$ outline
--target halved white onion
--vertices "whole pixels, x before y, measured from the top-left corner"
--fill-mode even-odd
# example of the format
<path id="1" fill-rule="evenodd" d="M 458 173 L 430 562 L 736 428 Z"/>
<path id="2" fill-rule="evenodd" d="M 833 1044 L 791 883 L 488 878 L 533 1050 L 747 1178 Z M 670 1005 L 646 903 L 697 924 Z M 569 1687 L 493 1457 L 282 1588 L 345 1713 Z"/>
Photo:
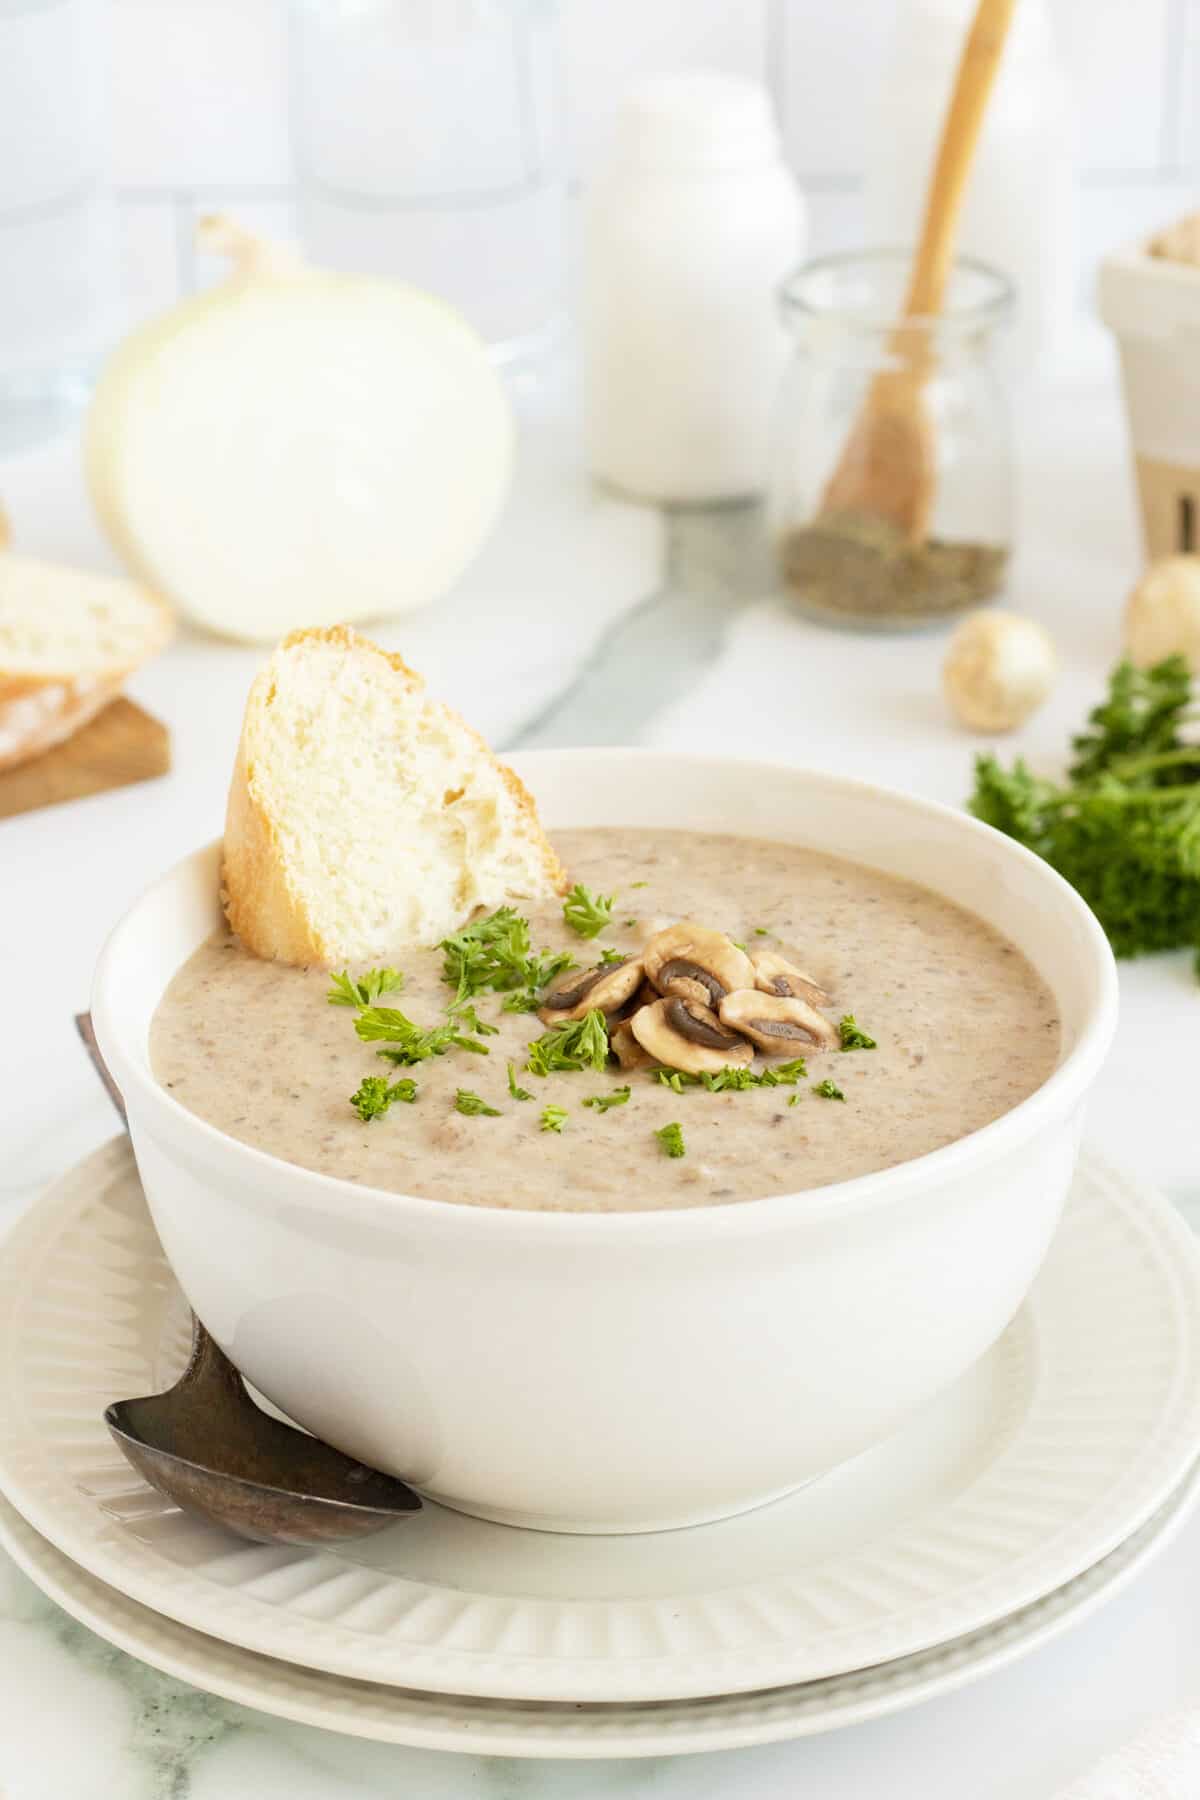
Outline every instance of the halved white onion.
<path id="1" fill-rule="evenodd" d="M 291 628 L 395 614 L 417 608 L 447 590 L 478 550 L 502 504 L 511 472 L 513 428 L 508 400 L 477 335 L 451 308 L 423 292 L 385 279 L 315 270 L 246 236 L 222 219 L 202 225 L 205 246 L 235 258 L 230 278 L 134 331 L 102 371 L 86 425 L 86 466 L 91 493 L 102 523 L 126 562 L 198 624 L 236 638 L 269 642 Z"/>

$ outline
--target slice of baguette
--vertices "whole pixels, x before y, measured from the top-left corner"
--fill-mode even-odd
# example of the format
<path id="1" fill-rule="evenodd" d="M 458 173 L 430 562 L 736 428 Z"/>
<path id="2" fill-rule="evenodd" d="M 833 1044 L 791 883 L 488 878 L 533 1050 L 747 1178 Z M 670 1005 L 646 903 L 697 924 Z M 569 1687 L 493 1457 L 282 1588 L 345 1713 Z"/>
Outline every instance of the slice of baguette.
<path id="1" fill-rule="evenodd" d="M 130 674 L 165 645 L 172 632 L 172 617 L 166 605 L 147 590 L 128 580 L 47 563 L 0 549 L 0 770 L 24 762 L 71 735 L 114 697 Z"/>
<path id="2" fill-rule="evenodd" d="M 446 706 L 427 697 L 421 677 L 352 629 L 340 627 L 297 631 L 283 640 L 251 687 L 228 801 L 223 876 L 225 910 L 231 927 L 247 948 L 261 957 L 301 965 L 368 965 L 414 945 L 431 945 L 462 926 L 476 908 L 551 897 L 567 885 L 563 868 L 541 829 L 532 799 L 513 772 L 493 757 L 483 740 Z"/>

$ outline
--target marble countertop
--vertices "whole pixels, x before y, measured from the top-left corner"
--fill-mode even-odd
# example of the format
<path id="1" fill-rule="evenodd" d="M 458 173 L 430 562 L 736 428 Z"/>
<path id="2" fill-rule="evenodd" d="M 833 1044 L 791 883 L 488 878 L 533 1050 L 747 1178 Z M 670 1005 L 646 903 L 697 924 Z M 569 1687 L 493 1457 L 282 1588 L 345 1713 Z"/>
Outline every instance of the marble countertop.
<path id="1" fill-rule="evenodd" d="M 1154 1713 L 1200 1695 L 1200 1655 L 1192 1597 L 1200 1584 L 1200 1518 L 1133 1587 L 1066 1639 L 970 1689 L 893 1718 L 792 1745 L 646 1763 L 528 1764 L 393 1749 L 269 1720 L 156 1675 L 65 1618 L 0 1556 L 0 1796 L 7 1800 L 369 1800 L 405 1794 L 428 1800 L 602 1800 L 613 1794 L 668 1800 L 752 1800 L 801 1791 L 828 1800 L 1041 1800 Z M 524 429 L 515 494 L 500 529 L 457 592 L 430 612 L 377 629 L 500 746 L 631 742 L 768 755 L 849 772 L 959 804 L 968 789 L 973 742 L 950 724 L 939 695 L 940 636 L 852 637 L 805 624 L 775 595 L 757 512 L 740 506 L 660 515 L 592 492 L 581 472 L 569 378 L 560 372 L 518 394 Z M 134 683 L 135 696 L 171 724 L 176 767 L 166 780 L 0 824 L 0 919 L 4 956 L 1 1226 L 58 1173 L 112 1133 L 112 1119 L 75 1042 L 70 1017 L 85 1003 L 93 957 L 107 928 L 152 876 L 220 828 L 231 750 L 256 652 L 186 635 Z M 1052 767 L 1118 652 L 1120 604 L 1138 565 L 1137 529 L 1115 368 L 1107 343 L 1089 328 L 1052 383 L 1019 390 L 1020 540 L 1011 600 L 1054 632 L 1064 666 L 1053 700 L 1012 746 Z M 1194 1089 L 1200 993 L 1182 954 L 1123 969 L 1123 1025 L 1091 1110 L 1091 1141 L 1160 1184 L 1200 1223 Z M 84 497 L 75 442 L 0 464 L 0 490 L 23 549 L 109 567 Z"/>

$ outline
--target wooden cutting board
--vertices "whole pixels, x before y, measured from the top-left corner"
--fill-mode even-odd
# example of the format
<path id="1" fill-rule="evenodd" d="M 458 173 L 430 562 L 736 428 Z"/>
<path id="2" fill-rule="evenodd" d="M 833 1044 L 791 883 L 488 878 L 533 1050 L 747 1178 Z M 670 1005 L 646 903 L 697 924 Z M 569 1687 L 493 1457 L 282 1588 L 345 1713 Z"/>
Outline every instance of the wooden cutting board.
<path id="1" fill-rule="evenodd" d="M 68 740 L 26 763 L 0 771 L 0 819 L 161 776 L 170 768 L 170 742 L 167 727 L 124 696 L 117 698 Z"/>

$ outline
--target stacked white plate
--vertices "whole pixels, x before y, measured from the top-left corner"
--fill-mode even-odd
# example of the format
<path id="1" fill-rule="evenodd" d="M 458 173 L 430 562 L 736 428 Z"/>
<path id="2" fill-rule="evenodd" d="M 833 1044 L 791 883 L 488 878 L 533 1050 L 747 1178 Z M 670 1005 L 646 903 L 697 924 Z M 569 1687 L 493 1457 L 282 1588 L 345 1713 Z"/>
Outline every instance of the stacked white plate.
<path id="1" fill-rule="evenodd" d="M 150 1223 L 126 1140 L 91 1156 L 33 1207 L 0 1251 L 0 1541 L 43 1589 L 98 1633 L 157 1667 L 249 1706 L 340 1731 L 416 1745 L 508 1755 L 627 1756 L 726 1747 L 795 1736 L 878 1715 L 960 1685 L 1054 1637 L 1117 1591 L 1179 1529 L 1200 1484 L 1200 1259 L 1190 1234 L 1162 1199 L 1088 1158 L 1082 1166 L 1059 1234 L 1027 1303 L 992 1353 L 891 1440 L 782 1502 L 719 1524 L 649 1536 L 582 1538 L 518 1531 L 428 1506 L 411 1520 L 346 1549 L 311 1551 L 246 1544 L 181 1513 L 133 1475 L 101 1419 L 108 1401 L 169 1386 L 185 1360 L 189 1316 Z"/>

